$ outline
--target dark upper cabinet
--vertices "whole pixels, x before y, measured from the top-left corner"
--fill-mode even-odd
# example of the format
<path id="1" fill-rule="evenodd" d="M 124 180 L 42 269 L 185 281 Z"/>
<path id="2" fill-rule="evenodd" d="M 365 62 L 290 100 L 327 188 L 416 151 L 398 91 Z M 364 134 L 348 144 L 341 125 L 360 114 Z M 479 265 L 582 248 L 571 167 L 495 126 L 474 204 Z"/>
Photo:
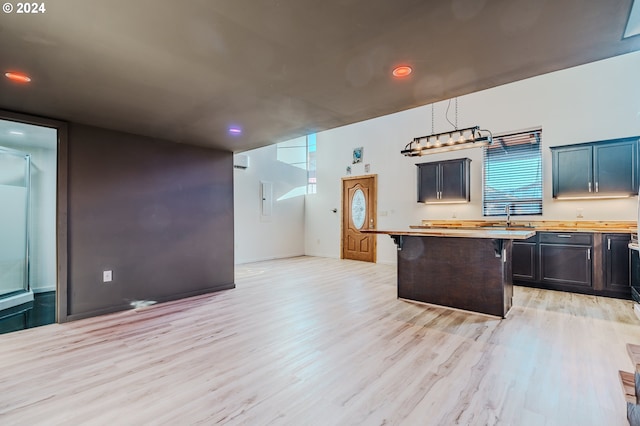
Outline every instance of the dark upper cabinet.
<path id="1" fill-rule="evenodd" d="M 439 199 L 440 166 L 439 163 L 425 163 L 419 165 L 418 172 L 418 177 L 419 181 L 418 186 L 418 202 L 424 202 Z"/>
<path id="2" fill-rule="evenodd" d="M 630 283 L 630 251 L 628 247 L 630 240 L 630 234 L 603 234 L 604 264 L 605 273 L 604 282 L 604 290 L 608 292 L 616 292 L 623 296 L 630 297 L 631 292 Z"/>
<path id="3" fill-rule="evenodd" d="M 578 195 L 591 192 L 592 190 L 593 171 L 592 164 L 592 147 L 588 146 L 583 146 L 579 147 L 572 147 L 553 149 L 553 197 L 568 195 Z"/>
<path id="4" fill-rule="evenodd" d="M 554 198 L 569 197 L 631 195 L 638 194 L 638 138 L 626 138 L 615 140 L 559 147 L 552 147 L 553 193 Z"/>
<path id="5" fill-rule="evenodd" d="M 598 194 L 637 194 L 637 144 L 636 140 L 617 143 L 599 144 L 593 145 L 594 165 L 594 191 Z"/>
<path id="6" fill-rule="evenodd" d="M 448 202 L 461 202 L 470 201 L 470 159 L 465 158 L 445 161 L 417 164 L 418 168 L 418 202 L 428 203 L 431 202 L 443 203 Z"/>

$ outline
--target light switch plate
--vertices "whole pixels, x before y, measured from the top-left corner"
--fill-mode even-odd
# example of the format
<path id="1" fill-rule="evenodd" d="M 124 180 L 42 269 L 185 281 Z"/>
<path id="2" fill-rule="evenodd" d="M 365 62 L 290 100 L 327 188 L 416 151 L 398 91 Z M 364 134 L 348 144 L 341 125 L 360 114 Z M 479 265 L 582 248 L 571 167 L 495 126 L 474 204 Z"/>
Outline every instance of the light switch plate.
<path id="1" fill-rule="evenodd" d="M 110 270 L 106 270 L 104 271 L 103 272 L 103 282 L 111 282 L 113 279 L 112 271 Z"/>

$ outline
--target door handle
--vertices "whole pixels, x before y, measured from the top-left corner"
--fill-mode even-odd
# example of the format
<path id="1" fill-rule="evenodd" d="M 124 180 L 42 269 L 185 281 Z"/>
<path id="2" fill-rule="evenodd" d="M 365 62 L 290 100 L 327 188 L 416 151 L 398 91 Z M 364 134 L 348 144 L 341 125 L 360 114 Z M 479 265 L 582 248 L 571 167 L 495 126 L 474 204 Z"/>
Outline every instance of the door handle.
<path id="1" fill-rule="evenodd" d="M 591 194 L 592 190 L 592 185 L 590 181 L 588 184 L 588 192 L 590 192 Z"/>
<path id="2" fill-rule="evenodd" d="M 612 239 L 608 238 L 608 244 L 607 244 L 609 252 L 611 249 L 611 240 Z"/>
<path id="3" fill-rule="evenodd" d="M 590 247 L 587 251 L 587 260 L 589 260 L 590 262 L 591 258 L 591 250 Z"/>
<path id="4" fill-rule="evenodd" d="M 559 238 L 570 238 L 573 236 L 566 234 L 560 234 L 556 236 Z"/>
<path id="5" fill-rule="evenodd" d="M 599 186 L 598 182 L 595 182 L 595 192 L 598 193 L 599 191 Z"/>

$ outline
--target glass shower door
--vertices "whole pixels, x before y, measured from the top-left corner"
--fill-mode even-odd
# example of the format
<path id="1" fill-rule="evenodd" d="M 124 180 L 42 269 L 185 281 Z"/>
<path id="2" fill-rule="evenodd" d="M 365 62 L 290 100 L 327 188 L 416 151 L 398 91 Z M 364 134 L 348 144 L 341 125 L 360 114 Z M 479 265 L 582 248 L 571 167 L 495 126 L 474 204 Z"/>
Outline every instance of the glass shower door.
<path id="1" fill-rule="evenodd" d="M 6 148 L 0 147 L 0 299 L 29 290 L 28 277 L 28 235 L 30 162 L 30 158 L 28 154 Z"/>

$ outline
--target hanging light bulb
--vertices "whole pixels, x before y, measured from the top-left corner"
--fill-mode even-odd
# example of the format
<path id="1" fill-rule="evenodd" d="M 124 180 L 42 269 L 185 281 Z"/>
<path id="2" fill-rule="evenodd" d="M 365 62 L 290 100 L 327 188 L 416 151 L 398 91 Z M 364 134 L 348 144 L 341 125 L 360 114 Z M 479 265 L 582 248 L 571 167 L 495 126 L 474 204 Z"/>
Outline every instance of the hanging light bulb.
<path id="1" fill-rule="evenodd" d="M 454 139 L 453 141 L 452 135 L 453 134 L 449 133 L 449 138 L 447 144 L 448 145 L 453 145 L 454 143 Z"/>
<path id="2" fill-rule="evenodd" d="M 465 141 L 464 134 L 463 136 L 463 131 L 460 131 L 460 135 L 458 141 L 458 143 L 464 143 Z"/>

